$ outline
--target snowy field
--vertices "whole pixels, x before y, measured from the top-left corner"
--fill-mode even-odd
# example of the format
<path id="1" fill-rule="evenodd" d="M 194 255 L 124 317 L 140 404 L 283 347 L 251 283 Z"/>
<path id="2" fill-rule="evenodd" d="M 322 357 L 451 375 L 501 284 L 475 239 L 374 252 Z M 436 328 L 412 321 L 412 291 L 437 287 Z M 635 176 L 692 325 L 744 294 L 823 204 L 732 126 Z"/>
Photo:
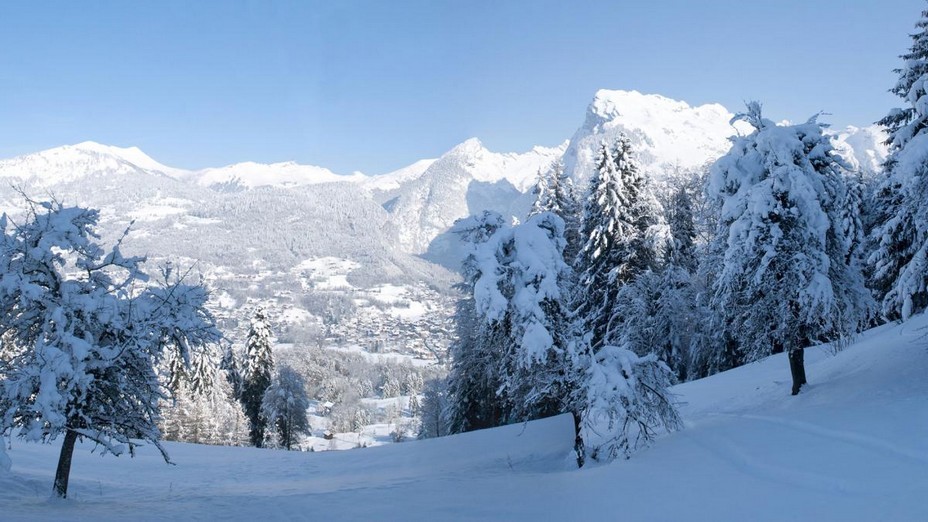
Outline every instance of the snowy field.
<path id="1" fill-rule="evenodd" d="M 819 347 L 807 351 L 808 386 L 798 397 L 789 396 L 788 367 L 784 354 L 719 375 L 676 387 L 687 429 L 664 437 L 632 459 L 577 471 L 570 456 L 574 429 L 568 416 L 458 436 L 342 452 L 304 453 L 166 443 L 177 466 L 168 466 L 148 447 L 135 459 L 96 456 L 86 444 L 76 450 L 68 501 L 49 500 L 59 445 L 12 444 L 12 471 L 0 474 L 0 520 L 200 519 L 449 520 L 928 520 L 928 357 L 928 318 L 920 315 L 902 326 L 885 326 L 864 334 L 857 343 L 834 357 Z"/>

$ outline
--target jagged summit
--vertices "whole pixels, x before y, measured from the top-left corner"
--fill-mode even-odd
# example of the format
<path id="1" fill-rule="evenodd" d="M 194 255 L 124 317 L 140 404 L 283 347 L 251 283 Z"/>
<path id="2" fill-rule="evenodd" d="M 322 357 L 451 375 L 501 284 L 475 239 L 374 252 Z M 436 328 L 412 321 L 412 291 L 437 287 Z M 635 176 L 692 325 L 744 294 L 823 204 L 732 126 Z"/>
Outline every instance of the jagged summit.
<path id="1" fill-rule="evenodd" d="M 643 169 L 652 176 L 660 178 L 669 171 L 696 168 L 719 157 L 730 148 L 728 138 L 737 133 L 750 131 L 740 123 L 730 124 L 733 114 L 720 104 L 707 104 L 693 107 L 685 102 L 654 94 L 643 94 L 637 91 L 609 90 L 598 90 L 587 110 L 583 124 L 574 135 L 564 157 L 565 164 L 569 172 L 578 179 L 587 179 L 593 169 L 599 143 L 604 140 L 611 141 L 622 131 L 631 137 Z"/>

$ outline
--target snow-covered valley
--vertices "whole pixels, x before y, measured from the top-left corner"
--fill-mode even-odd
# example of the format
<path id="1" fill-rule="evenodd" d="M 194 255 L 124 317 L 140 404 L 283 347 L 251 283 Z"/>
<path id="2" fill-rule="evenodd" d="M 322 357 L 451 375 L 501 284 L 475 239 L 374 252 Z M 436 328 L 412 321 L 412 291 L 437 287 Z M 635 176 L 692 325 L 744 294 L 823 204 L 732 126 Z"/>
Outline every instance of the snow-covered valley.
<path id="1" fill-rule="evenodd" d="M 631 460 L 577 470 L 572 455 L 573 427 L 569 415 L 442 438 L 343 452 L 311 453 L 167 443 L 174 465 L 167 466 L 152 447 L 143 448 L 135 459 L 93 455 L 91 443 L 76 450 L 69 500 L 48 500 L 59 445 L 29 444 L 14 440 L 8 454 L 14 463 L 10 472 L 0 472 L 0 518 L 7 520 L 223 519 L 448 520 L 688 520 L 925 520 L 928 512 L 921 493 L 928 488 L 928 332 L 928 316 L 919 316 L 902 325 L 887 325 L 863 333 L 855 343 L 834 356 L 826 346 L 808 349 L 809 389 L 790 398 L 785 354 L 674 388 L 687 428 L 665 436 Z"/>

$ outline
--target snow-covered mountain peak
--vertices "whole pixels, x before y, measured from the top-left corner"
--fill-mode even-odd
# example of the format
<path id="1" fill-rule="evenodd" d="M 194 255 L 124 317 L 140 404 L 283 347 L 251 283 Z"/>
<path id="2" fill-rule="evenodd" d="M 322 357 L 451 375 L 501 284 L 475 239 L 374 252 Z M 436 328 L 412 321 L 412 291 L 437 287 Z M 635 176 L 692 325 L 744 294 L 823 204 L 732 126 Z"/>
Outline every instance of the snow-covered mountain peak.
<path id="1" fill-rule="evenodd" d="M 46 187 L 79 180 L 88 176 L 111 175 L 131 175 L 143 172 L 155 173 L 175 177 L 183 175 L 185 171 L 166 166 L 154 160 L 136 147 L 123 148 L 88 141 L 72 145 L 67 145 L 0 161 L 0 177 L 22 180 L 34 185 Z"/>
<path id="2" fill-rule="evenodd" d="M 447 152 L 444 156 L 474 156 L 488 152 L 479 139 L 475 137 L 472 137 L 457 145 Z"/>
<path id="3" fill-rule="evenodd" d="M 730 147 L 729 136 L 750 131 L 742 122 L 730 124 L 733 114 L 720 104 L 713 103 L 694 107 L 685 102 L 654 94 L 643 94 L 637 91 L 603 90 L 597 92 L 588 108 L 584 123 L 575 134 L 564 158 L 567 170 L 579 179 L 586 179 L 592 171 L 599 145 L 603 140 L 610 142 L 622 131 L 629 135 L 635 145 L 643 170 L 658 178 L 673 170 L 697 168 L 725 153 Z"/>
<path id="4" fill-rule="evenodd" d="M 178 177 L 183 175 L 188 171 L 172 167 L 167 166 L 155 160 L 148 155 L 136 146 L 122 147 L 107 145 L 91 141 L 86 141 L 74 145 L 62 147 L 63 148 L 72 148 L 76 150 L 105 155 L 119 158 L 143 169 L 160 172 L 173 177 Z"/>

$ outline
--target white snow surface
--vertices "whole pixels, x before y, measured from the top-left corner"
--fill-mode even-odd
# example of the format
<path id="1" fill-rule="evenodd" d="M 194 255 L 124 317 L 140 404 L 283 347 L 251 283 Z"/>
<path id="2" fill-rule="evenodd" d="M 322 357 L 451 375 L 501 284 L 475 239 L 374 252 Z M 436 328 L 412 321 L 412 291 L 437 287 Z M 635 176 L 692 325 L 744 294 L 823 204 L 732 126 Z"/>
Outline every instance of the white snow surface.
<path id="1" fill-rule="evenodd" d="M 808 385 L 799 396 L 789 397 L 788 364 L 783 354 L 706 379 L 674 387 L 688 428 L 660 438 L 653 446 L 628 460 L 576 470 L 570 456 L 574 429 L 568 416 L 443 438 L 341 452 L 306 453 L 166 443 L 176 466 L 166 466 L 152 447 L 144 447 L 135 459 L 93 455 L 85 442 L 75 452 L 68 501 L 49 501 L 58 447 L 14 441 L 7 453 L 14 463 L 9 473 L 0 472 L 0 518 L 10 520 L 315 519 L 346 520 L 771 520 L 928 520 L 928 507 L 923 498 L 928 488 L 928 317 L 921 315 L 902 325 L 888 325 L 864 333 L 856 343 L 833 357 L 825 346 L 807 350 Z"/>

